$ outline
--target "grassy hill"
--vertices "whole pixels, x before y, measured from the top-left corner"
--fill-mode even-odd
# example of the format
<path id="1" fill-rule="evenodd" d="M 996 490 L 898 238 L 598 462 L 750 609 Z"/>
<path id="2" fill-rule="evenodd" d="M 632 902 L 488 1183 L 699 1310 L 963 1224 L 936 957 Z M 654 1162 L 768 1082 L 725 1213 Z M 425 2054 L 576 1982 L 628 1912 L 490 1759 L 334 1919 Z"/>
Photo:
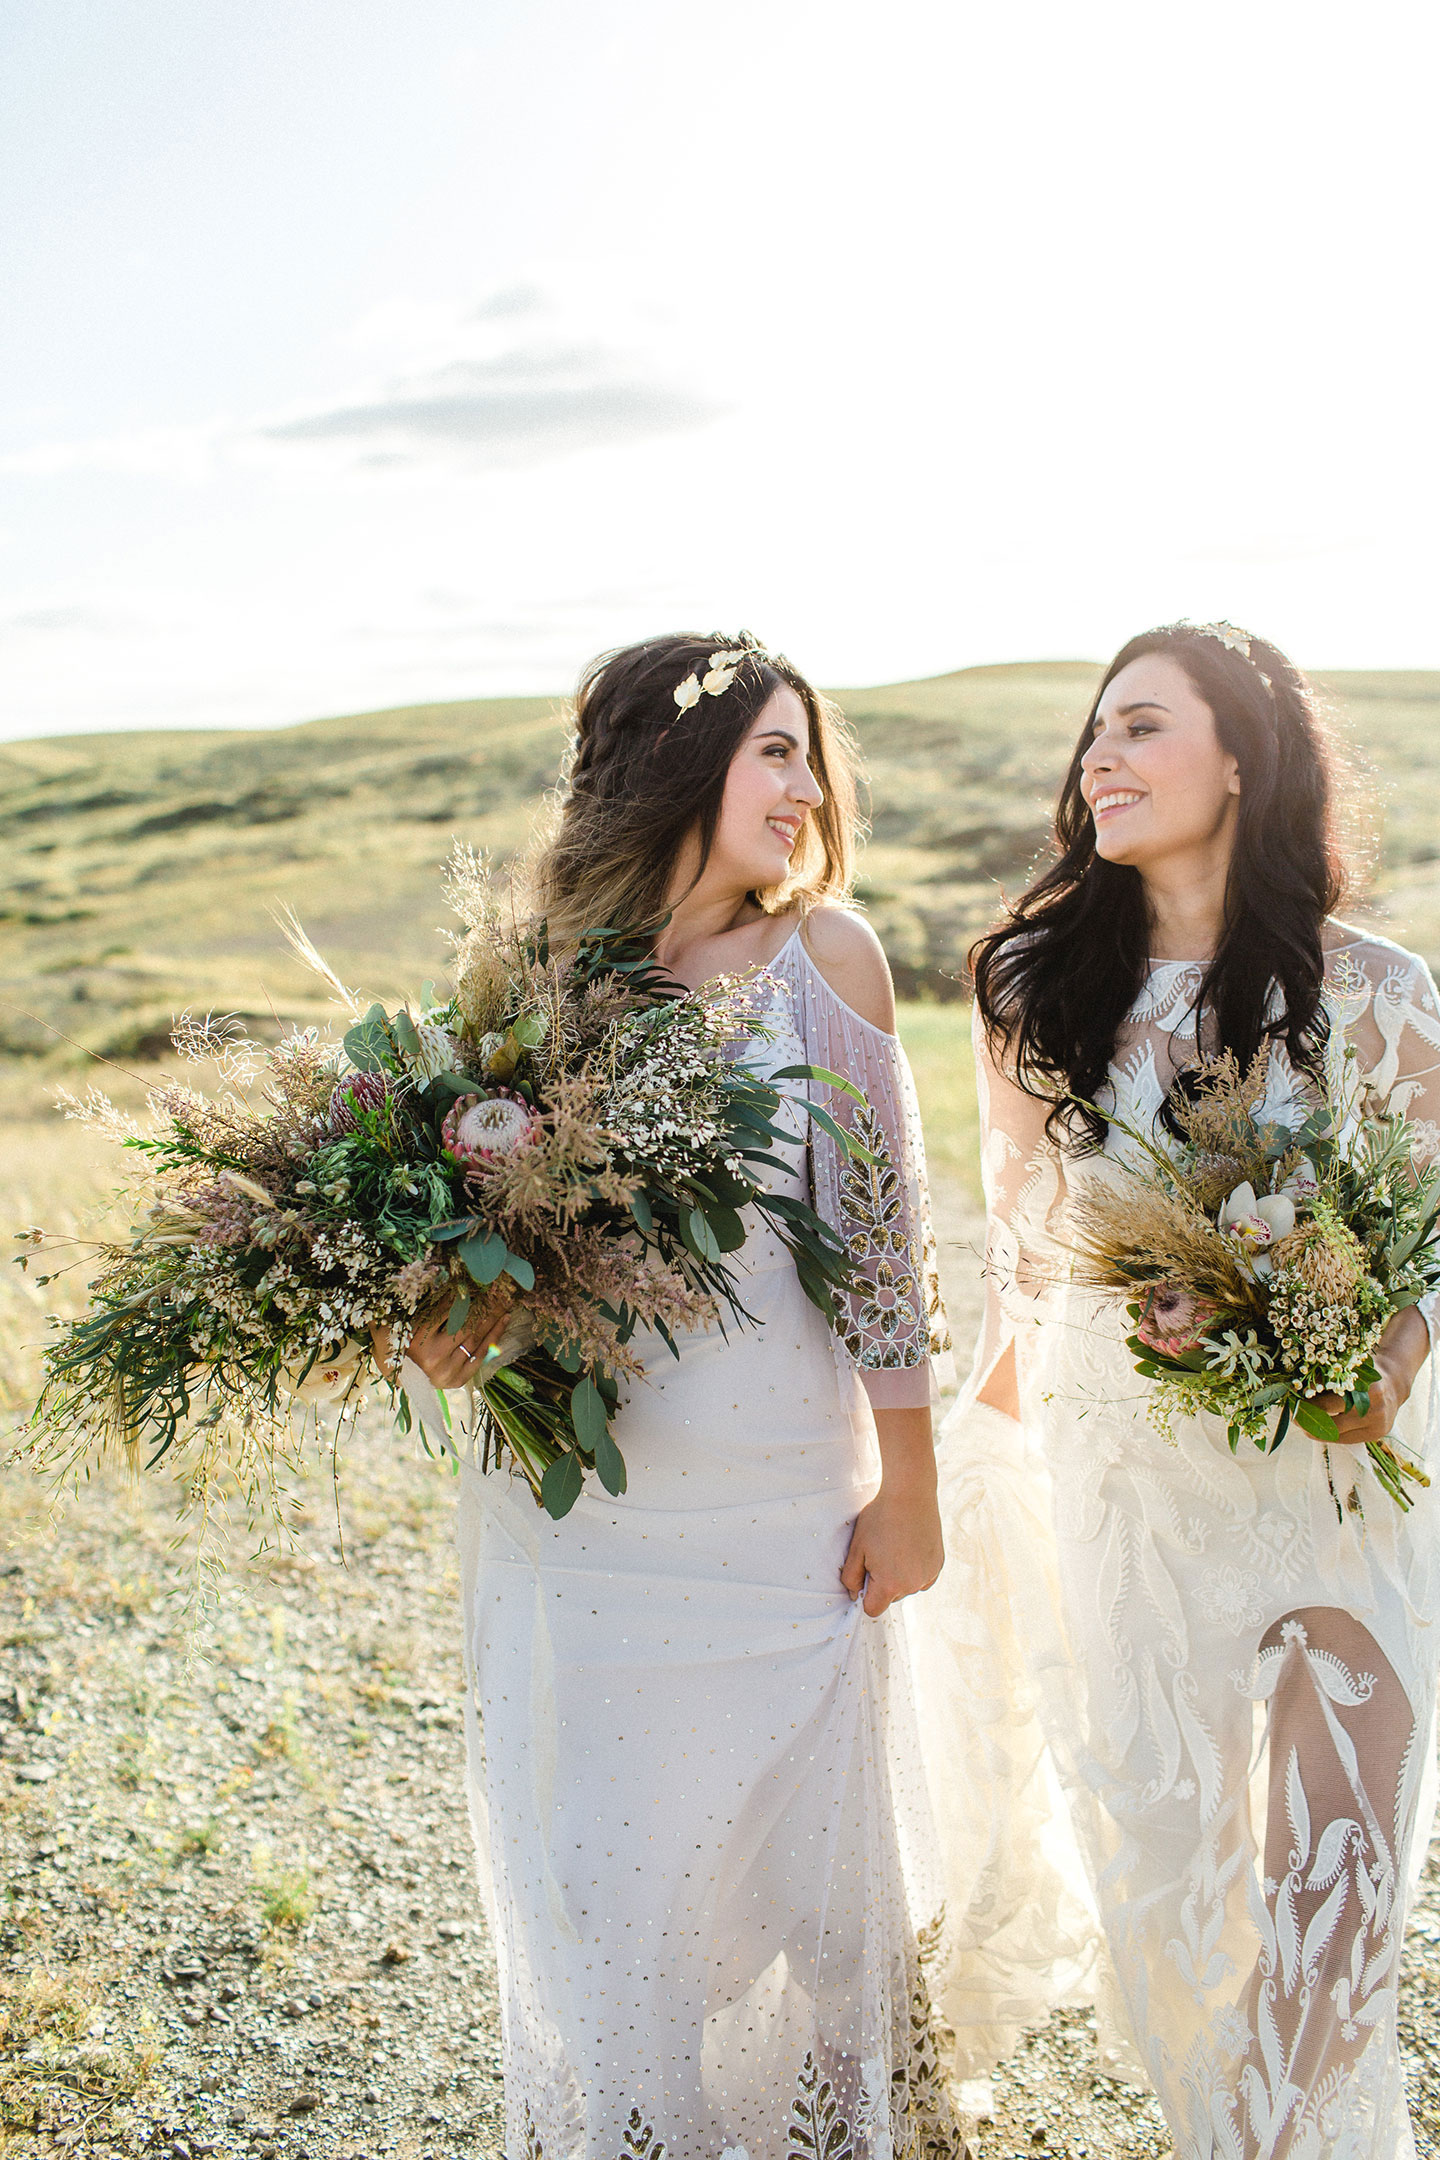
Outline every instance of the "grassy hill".
<path id="1" fill-rule="evenodd" d="M 50 1030 L 108 1054 L 142 1058 L 160 1051 L 172 1012 L 187 1005 L 293 1018 L 317 1012 L 313 985 L 281 947 L 270 910 L 290 903 L 343 974 L 381 994 L 445 969 L 437 869 L 456 834 L 505 856 L 523 843 L 542 793 L 552 781 L 566 730 L 558 700 L 514 699 L 451 703 L 320 721 L 273 732 L 147 733 L 58 738 L 0 746 L 0 1057 L 37 1078 L 75 1057 Z M 925 681 L 837 694 L 858 731 L 868 770 L 873 825 L 860 888 L 908 994 L 953 996 L 967 936 L 993 913 L 999 881 L 1014 888 L 1045 841 L 1047 807 L 1098 672 L 1090 663 L 976 668 Z M 1440 959 L 1440 674 L 1345 674 L 1325 680 L 1341 733 L 1371 768 L 1385 819 L 1369 917 Z"/>

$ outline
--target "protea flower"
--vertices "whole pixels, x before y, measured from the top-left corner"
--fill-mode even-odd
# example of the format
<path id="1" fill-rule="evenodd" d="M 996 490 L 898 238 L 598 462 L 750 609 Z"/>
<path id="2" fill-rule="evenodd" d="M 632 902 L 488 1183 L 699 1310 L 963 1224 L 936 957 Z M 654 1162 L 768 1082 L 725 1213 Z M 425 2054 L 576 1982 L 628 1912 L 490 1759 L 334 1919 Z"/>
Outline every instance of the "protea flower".
<path id="1" fill-rule="evenodd" d="M 486 1098 L 473 1095 L 458 1098 L 442 1125 L 442 1139 L 455 1165 L 464 1173 L 480 1170 L 492 1159 L 509 1154 L 531 1143 L 540 1131 L 540 1120 L 527 1104 L 515 1097 L 501 1093 Z"/>
<path id="2" fill-rule="evenodd" d="M 451 1031 L 438 1023 L 420 1022 L 416 1029 L 421 1049 L 407 1058 L 408 1069 L 424 1082 L 457 1068 L 460 1054 L 458 1040 Z"/>
<path id="3" fill-rule="evenodd" d="M 1197 1346 L 1219 1309 L 1214 1304 L 1176 1284 L 1160 1283 L 1146 1295 L 1136 1331 L 1138 1338 L 1148 1347 L 1165 1356 L 1178 1358 Z"/>
<path id="4" fill-rule="evenodd" d="M 329 1130 L 334 1137 L 345 1137 L 360 1128 L 363 1113 L 376 1111 L 383 1106 L 390 1091 L 390 1082 L 385 1075 L 377 1073 L 357 1073 L 346 1076 L 332 1091 L 328 1114 Z"/>
<path id="5" fill-rule="evenodd" d="M 1348 1226 L 1336 1219 L 1318 1216 L 1298 1227 L 1274 1249 L 1273 1264 L 1294 1274 L 1324 1303 L 1336 1306 L 1350 1305 L 1369 1276 L 1365 1251 Z"/>

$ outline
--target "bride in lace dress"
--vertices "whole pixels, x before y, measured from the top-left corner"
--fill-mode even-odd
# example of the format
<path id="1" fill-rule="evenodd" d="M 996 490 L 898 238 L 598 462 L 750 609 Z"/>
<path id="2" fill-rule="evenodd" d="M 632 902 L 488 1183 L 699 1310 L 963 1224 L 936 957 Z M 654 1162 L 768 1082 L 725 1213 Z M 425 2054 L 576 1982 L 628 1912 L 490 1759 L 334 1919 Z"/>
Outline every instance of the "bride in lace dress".
<path id="1" fill-rule="evenodd" d="M 684 985 L 759 966 L 768 971 L 772 1035 L 747 1053 L 773 1070 L 803 1060 L 843 1074 L 866 1092 L 868 1109 L 809 1082 L 859 1133 L 871 1161 L 848 1160 L 820 1130 L 798 1138 L 782 1183 L 844 1233 L 861 1278 L 835 1334 L 804 1296 L 786 1249 L 757 1230 L 743 1251 L 743 1299 L 759 1326 L 642 1342 L 646 1365 L 614 1428 L 629 1470 L 624 1498 L 591 1488 L 561 1522 L 538 1511 L 523 1480 L 463 1468 L 459 1526 L 468 1671 L 470 1807 L 499 1972 L 509 2160 L 887 2160 L 954 2149 L 924 1981 L 941 1905 L 897 1600 L 931 1583 L 942 1564 L 930 1419 L 932 1356 L 945 1349 L 917 1116 L 883 956 L 871 931 L 844 906 L 854 846 L 854 786 L 839 718 L 788 664 L 748 642 L 668 637 L 605 657 L 581 684 L 572 765 L 555 835 L 536 869 L 536 901 L 556 946 L 588 925 L 661 919 L 656 955 Z M 456 1345 L 437 1332 L 411 1349 L 434 1383 L 457 1388 L 488 1335 L 483 1321 Z"/>
<path id="2" fill-rule="evenodd" d="M 973 1374 L 941 1444 L 942 1511 L 951 1563 L 920 1631 L 923 1696 L 962 1720 L 934 1770 L 953 1885 L 943 2000 L 971 2071 L 982 2071 L 1055 2001 L 1099 1997 L 1102 2044 L 1114 2070 L 1154 2085 L 1181 2160 L 1388 2160 L 1413 2153 L 1397 2038 L 1397 1986 L 1404 1917 L 1431 1818 L 1440 1562 L 1440 1481 L 1404 1515 L 1379 1487 L 1361 1442 L 1397 1429 L 1417 1458 L 1437 1464 L 1428 1311 L 1402 1312 L 1383 1335 L 1369 1416 L 1343 1415 L 1340 1446 L 1292 1432 L 1275 1455 L 1229 1448 L 1219 1420 L 1187 1420 L 1169 1445 L 1151 1425 L 1116 1307 L 1065 1281 L 1066 1193 L 1124 1143 L 1096 1114 L 1055 1110 L 1067 1090 L 1166 1140 L 1166 1098 L 1201 1046 L 1249 1056 L 1270 1042 L 1270 1103 L 1287 1106 L 1312 1076 L 1357 1074 L 1413 1120 L 1423 1147 L 1440 1147 L 1440 1007 L 1423 961 L 1333 919 L 1340 890 L 1325 745 L 1305 681 L 1275 648 L 1222 624 L 1155 631 L 1128 644 L 1109 669 L 1075 754 L 1057 812 L 1057 860 L 976 950 L 977 1038 L 988 1210 L 987 1315 Z"/>

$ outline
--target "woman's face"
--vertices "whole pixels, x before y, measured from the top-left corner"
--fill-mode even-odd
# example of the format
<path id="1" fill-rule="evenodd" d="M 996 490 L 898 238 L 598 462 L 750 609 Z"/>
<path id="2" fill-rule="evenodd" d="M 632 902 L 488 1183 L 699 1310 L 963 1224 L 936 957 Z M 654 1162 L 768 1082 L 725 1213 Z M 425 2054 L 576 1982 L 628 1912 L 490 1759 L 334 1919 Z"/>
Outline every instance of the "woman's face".
<path id="1" fill-rule="evenodd" d="M 1094 820 L 1097 852 L 1103 859 L 1153 873 L 1185 859 L 1228 855 L 1238 808 L 1240 784 L 1237 760 L 1220 745 L 1212 712 L 1178 661 L 1162 652 L 1133 659 L 1107 686 L 1096 713 L 1091 739 L 1083 754 L 1081 788 Z"/>
<path id="2" fill-rule="evenodd" d="M 767 700 L 730 763 L 707 873 L 747 891 L 767 889 L 783 882 L 806 818 L 825 800 L 808 763 L 810 743 L 808 715 L 800 697 L 787 686 L 780 686 Z"/>

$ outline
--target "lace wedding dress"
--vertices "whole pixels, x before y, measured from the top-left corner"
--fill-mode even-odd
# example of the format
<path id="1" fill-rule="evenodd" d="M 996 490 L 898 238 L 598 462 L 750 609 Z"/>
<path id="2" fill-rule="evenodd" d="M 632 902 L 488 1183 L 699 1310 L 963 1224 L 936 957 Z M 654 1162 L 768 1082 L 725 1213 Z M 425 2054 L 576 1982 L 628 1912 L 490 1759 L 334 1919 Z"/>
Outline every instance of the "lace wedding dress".
<path id="1" fill-rule="evenodd" d="M 1178 1423 L 1172 1446 L 1147 1423 L 1147 1394 L 1124 1347 L 1124 1312 L 1064 1281 L 1066 1185 L 1088 1174 L 1085 1158 L 1059 1154 L 1044 1138 L 1045 1109 L 1002 1075 L 978 1040 L 989 1229 L 987 1319 L 971 1383 L 948 1421 L 940 1456 L 949 1566 L 914 1630 L 952 1893 L 941 1998 L 969 2069 L 984 2070 L 1057 2000 L 1098 1996 L 1111 2065 L 1149 2080 L 1163 2104 L 1178 2160 L 1390 2160 L 1413 2153 L 1396 2032 L 1397 1978 L 1406 1904 L 1431 1817 L 1440 1564 L 1440 1481 L 1404 1515 L 1378 1485 L 1363 1449 L 1319 1446 L 1296 1430 L 1271 1457 L 1244 1444 L 1233 1457 L 1218 1419 Z M 1425 964 L 1392 944 L 1330 927 L 1325 994 L 1332 1082 L 1363 1076 L 1415 1121 L 1422 1145 L 1440 1150 L 1440 1006 Z M 1148 1131 L 1176 1069 L 1193 1061 L 1198 968 L 1156 963 L 1117 1044 L 1106 1105 Z M 1436 1465 L 1438 1415 L 1430 1360 L 1399 1426 L 1411 1454 Z M 1021 1425 L 976 1401 L 976 1389 L 1011 1344 L 1020 1380 Z M 1271 1106 L 1283 1109 L 1297 1083 L 1282 1050 L 1270 1063 Z M 1067 1816 L 1082 1863 L 1063 1844 Z"/>
<path id="2" fill-rule="evenodd" d="M 878 1452 L 867 1406 L 928 1404 L 931 1356 L 945 1347 L 914 1094 L 899 1042 L 856 1017 L 825 985 L 796 934 L 775 962 L 777 1036 L 752 1052 L 770 1070 L 806 1060 L 847 1075 L 867 1093 L 869 1110 L 846 1107 L 875 1163 L 848 1162 L 817 1129 L 785 1181 L 846 1235 L 865 1287 L 848 1301 L 842 1341 L 804 1297 L 785 1248 L 756 1232 L 743 1254 L 745 1304 L 762 1324 L 682 1338 L 678 1363 L 657 1337 L 615 1425 L 629 1477 L 622 1499 L 591 1488 L 560 1523 L 540 1513 L 520 1479 L 463 1469 L 459 1527 L 469 1691 L 469 1790 L 482 1887 L 498 1961 L 510 2160 L 875 2160 L 951 2152 L 955 2140 L 937 2064 L 924 1972 L 942 1902 L 899 1620 L 866 1618 L 838 1583 L 854 1515 L 878 1484 Z"/>

